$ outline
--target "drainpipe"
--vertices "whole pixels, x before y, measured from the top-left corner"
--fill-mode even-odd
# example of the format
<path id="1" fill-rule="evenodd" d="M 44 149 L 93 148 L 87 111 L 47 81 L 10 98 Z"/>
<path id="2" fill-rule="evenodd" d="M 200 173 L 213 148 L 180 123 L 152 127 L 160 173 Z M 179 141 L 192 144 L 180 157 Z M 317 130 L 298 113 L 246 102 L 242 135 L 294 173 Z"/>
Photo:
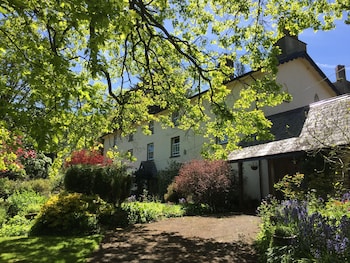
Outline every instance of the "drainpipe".
<path id="1" fill-rule="evenodd" d="M 262 161 L 260 160 L 258 161 L 259 177 L 259 182 L 260 198 L 260 202 L 263 198 L 263 187 L 262 178 L 263 174 L 262 176 L 262 171 L 261 167 L 262 165 Z"/>
<path id="2" fill-rule="evenodd" d="M 244 189 L 243 188 L 243 162 L 238 162 L 238 173 L 239 181 L 238 179 L 239 187 L 239 205 L 240 211 L 243 211 L 243 198 L 244 194 L 243 193 Z"/>

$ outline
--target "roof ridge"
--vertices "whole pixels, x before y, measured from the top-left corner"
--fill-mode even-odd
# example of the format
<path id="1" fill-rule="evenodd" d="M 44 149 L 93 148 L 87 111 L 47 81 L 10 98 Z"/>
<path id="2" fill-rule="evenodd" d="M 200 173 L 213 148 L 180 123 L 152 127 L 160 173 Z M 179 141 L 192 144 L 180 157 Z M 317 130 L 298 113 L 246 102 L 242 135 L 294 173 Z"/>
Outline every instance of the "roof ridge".
<path id="1" fill-rule="evenodd" d="M 329 98 L 312 103 L 309 105 L 311 109 L 311 107 L 317 107 L 324 104 L 329 103 L 336 101 L 344 100 L 346 99 L 350 99 L 350 94 L 345 94 L 341 95 Z"/>

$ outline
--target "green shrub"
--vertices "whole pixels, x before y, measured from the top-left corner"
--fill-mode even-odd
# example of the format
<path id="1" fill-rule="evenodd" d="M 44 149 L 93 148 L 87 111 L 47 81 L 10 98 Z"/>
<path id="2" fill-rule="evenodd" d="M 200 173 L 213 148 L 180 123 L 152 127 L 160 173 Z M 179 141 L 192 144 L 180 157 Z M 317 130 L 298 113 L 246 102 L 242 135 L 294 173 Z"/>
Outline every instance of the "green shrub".
<path id="1" fill-rule="evenodd" d="M 49 196 L 51 192 L 53 186 L 52 185 L 52 180 L 50 179 L 34 179 L 30 180 L 23 181 L 18 185 L 17 190 L 20 191 L 33 191 L 37 193 L 39 193 L 43 195 Z"/>
<path id="2" fill-rule="evenodd" d="M 81 193 L 88 195 L 98 195 L 105 201 L 118 205 L 129 196 L 131 185 L 131 177 L 127 174 L 127 170 L 125 166 L 120 166 L 120 167 L 112 165 L 105 166 L 79 165 L 68 167 L 64 180 L 64 184 L 67 191 Z"/>
<path id="3" fill-rule="evenodd" d="M 127 212 L 129 224 L 142 223 L 146 223 L 159 220 L 163 218 L 175 217 L 184 216 L 184 211 L 181 205 L 170 205 L 164 204 L 157 202 L 132 202 L 128 203 L 122 203 L 122 209 Z"/>
<path id="4" fill-rule="evenodd" d="M 25 216 L 21 215 L 15 215 L 15 216 L 11 218 L 4 224 L 2 226 L 0 229 L 0 236 L 2 237 L 15 236 L 19 236 L 26 235 L 29 231 L 32 225 L 32 221 L 25 218 Z"/>
<path id="5" fill-rule="evenodd" d="M 42 153 L 36 153 L 35 157 L 33 158 L 21 158 L 21 161 L 24 166 L 27 176 L 30 179 L 35 179 L 44 178 L 42 179 L 48 178 L 49 173 L 52 163 L 52 159 L 46 156 Z"/>
<path id="6" fill-rule="evenodd" d="M 131 177 L 127 173 L 125 165 L 120 167 L 114 166 L 105 166 L 96 174 L 93 189 L 93 193 L 99 195 L 103 199 L 108 202 L 113 203 L 118 205 L 122 203 L 130 194 L 131 182 Z"/>
<path id="7" fill-rule="evenodd" d="M 185 214 L 190 216 L 203 215 L 208 214 L 212 212 L 211 207 L 210 209 L 209 205 L 203 204 L 185 203 L 184 205 L 183 203 L 183 208 L 185 212 Z"/>
<path id="8" fill-rule="evenodd" d="M 42 208 L 38 217 L 36 218 L 35 223 L 31 230 L 31 235 L 77 235 L 97 232 L 99 229 L 98 220 L 97 218 L 101 204 L 101 200 L 96 197 L 84 195 L 80 193 L 63 193 L 51 197 Z"/>
<path id="9" fill-rule="evenodd" d="M 2 203 L 1 201 L 0 204 L 0 226 L 1 228 L 2 224 L 6 222 L 7 216 L 7 209 Z"/>
<path id="10" fill-rule="evenodd" d="M 165 169 L 158 172 L 157 177 L 158 190 L 158 194 L 162 199 L 164 196 L 168 191 L 168 187 L 172 182 L 174 178 L 178 175 L 182 164 L 174 161 L 175 162 L 170 162 L 169 166 Z"/>
<path id="11" fill-rule="evenodd" d="M 97 170 L 102 168 L 85 165 L 73 165 L 75 166 L 70 166 L 67 170 L 65 174 L 64 181 L 64 185 L 66 190 L 72 192 L 82 193 L 83 194 L 90 195 L 92 194 L 92 190 L 94 183 L 95 178 L 94 177 Z"/>
<path id="12" fill-rule="evenodd" d="M 18 181 L 10 180 L 9 178 L 5 177 L 4 178 L 0 178 L 0 198 L 6 199 L 15 192 Z"/>
<path id="13" fill-rule="evenodd" d="M 277 183 L 274 186 L 275 189 L 283 194 L 283 198 L 286 199 L 293 199 L 302 200 L 306 198 L 306 190 L 301 187 L 304 179 L 304 174 L 297 173 L 297 174 L 290 176 L 291 175 L 286 175 Z"/>
<path id="14" fill-rule="evenodd" d="M 98 216 L 98 221 L 101 226 L 105 229 L 114 229 L 117 227 L 125 227 L 129 225 L 128 216 L 127 212 L 125 211 L 120 207 L 116 207 L 109 205 L 108 207 L 108 205 L 102 209 L 101 210 Z"/>
<path id="15" fill-rule="evenodd" d="M 10 217 L 17 215 L 17 214 L 24 215 L 31 213 L 36 213 L 40 211 L 42 205 L 46 202 L 47 198 L 47 197 L 39 194 L 33 191 L 25 191 L 21 192 L 16 192 L 9 197 L 6 201 L 9 207 L 8 209 L 8 213 Z"/>

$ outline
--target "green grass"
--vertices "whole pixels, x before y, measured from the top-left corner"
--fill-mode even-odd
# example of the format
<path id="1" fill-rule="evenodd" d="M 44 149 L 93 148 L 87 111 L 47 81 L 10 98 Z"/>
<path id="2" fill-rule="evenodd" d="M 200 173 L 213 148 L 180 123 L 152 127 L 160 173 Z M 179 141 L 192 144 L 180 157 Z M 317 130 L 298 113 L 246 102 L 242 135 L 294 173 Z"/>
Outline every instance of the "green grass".
<path id="1" fill-rule="evenodd" d="M 77 237 L 14 237 L 0 238 L 0 262 L 4 262 L 8 263 L 15 262 L 51 262 L 55 263 L 86 262 L 86 260 L 93 251 L 97 249 L 102 239 L 102 235 L 89 235 L 91 236 Z"/>

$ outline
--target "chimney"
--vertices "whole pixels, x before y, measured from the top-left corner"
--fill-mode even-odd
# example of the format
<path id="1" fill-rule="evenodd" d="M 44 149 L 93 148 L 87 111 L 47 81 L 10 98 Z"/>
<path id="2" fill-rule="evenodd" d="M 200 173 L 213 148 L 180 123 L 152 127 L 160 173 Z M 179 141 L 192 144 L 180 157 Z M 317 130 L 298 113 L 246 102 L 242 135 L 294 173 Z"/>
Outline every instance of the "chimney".
<path id="1" fill-rule="evenodd" d="M 336 81 L 346 81 L 346 77 L 345 66 L 343 65 L 337 65 L 336 68 Z"/>
<path id="2" fill-rule="evenodd" d="M 346 80 L 346 75 L 345 66 L 343 65 L 337 65 L 336 68 L 336 82 L 333 83 L 334 85 L 337 89 L 340 94 L 346 94 L 350 93 L 350 82 Z"/>
<path id="3" fill-rule="evenodd" d="M 303 42 L 298 39 L 298 36 L 291 36 L 289 32 L 290 31 L 285 31 L 285 36 L 280 39 L 276 42 L 276 45 L 280 47 L 281 51 L 281 54 L 277 57 L 280 61 L 289 57 L 289 56 L 304 52 L 306 52 L 306 43 Z"/>

